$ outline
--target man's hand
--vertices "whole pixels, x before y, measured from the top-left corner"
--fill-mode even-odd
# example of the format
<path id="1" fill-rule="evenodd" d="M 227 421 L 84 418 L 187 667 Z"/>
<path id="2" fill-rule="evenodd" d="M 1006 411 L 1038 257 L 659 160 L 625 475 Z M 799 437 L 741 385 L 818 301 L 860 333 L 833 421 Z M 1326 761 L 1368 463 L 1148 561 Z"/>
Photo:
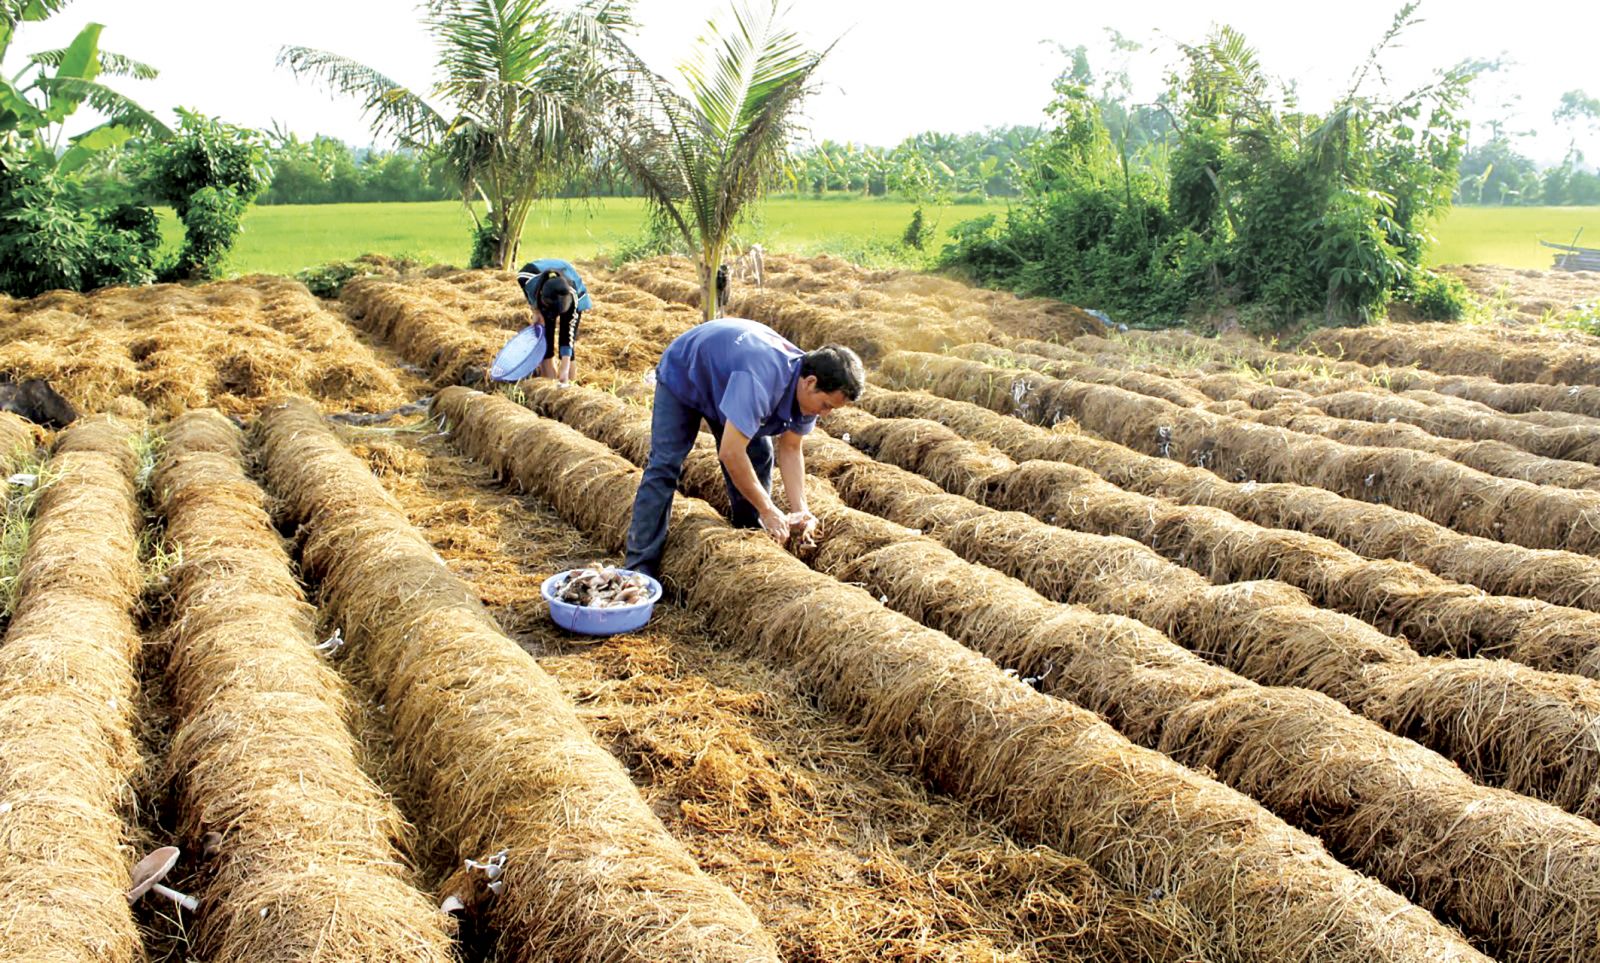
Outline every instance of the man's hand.
<path id="1" fill-rule="evenodd" d="M 768 508 L 760 511 L 760 522 L 763 530 L 779 545 L 784 545 L 790 534 L 789 516 L 785 515 L 769 504 Z"/>
<path id="2" fill-rule="evenodd" d="M 803 510 L 798 512 L 792 512 L 787 517 L 789 531 L 798 538 L 801 543 L 808 546 L 815 544 L 815 537 L 819 531 L 819 520 L 815 514 L 809 510 Z"/>

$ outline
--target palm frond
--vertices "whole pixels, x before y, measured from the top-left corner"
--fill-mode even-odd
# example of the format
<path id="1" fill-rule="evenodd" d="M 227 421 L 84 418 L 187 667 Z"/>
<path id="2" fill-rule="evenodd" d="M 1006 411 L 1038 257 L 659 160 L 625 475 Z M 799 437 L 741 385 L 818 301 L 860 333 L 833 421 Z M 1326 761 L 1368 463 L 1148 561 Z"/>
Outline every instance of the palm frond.
<path id="1" fill-rule="evenodd" d="M 173 132 L 162 121 L 130 98 L 96 81 L 65 77 L 46 77 L 37 78 L 34 88 L 53 97 L 60 97 L 87 104 L 115 124 L 132 128 L 144 135 L 167 138 Z"/>
<path id="2" fill-rule="evenodd" d="M 151 66 L 119 54 L 106 51 L 99 51 L 100 73 L 109 76 L 121 76 L 144 80 L 155 79 L 158 75 L 157 69 Z M 52 68 L 57 67 L 62 63 L 68 52 L 67 47 L 30 54 L 29 61 L 39 66 Z"/>
<path id="3" fill-rule="evenodd" d="M 310 77 L 321 82 L 334 92 L 359 98 L 363 112 L 376 133 L 389 135 L 406 147 L 424 147 L 436 141 L 448 125 L 442 114 L 418 94 L 378 71 L 343 56 L 312 48 L 286 47 L 280 50 L 276 64 L 286 67 L 298 77 Z"/>

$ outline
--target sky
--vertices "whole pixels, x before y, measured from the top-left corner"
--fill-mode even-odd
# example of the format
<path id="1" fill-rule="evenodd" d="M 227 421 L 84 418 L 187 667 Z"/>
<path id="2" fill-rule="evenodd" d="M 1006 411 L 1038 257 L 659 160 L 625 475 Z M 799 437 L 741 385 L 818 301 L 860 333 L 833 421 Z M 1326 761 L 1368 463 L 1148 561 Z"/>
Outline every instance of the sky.
<path id="1" fill-rule="evenodd" d="M 1119 62 L 1109 53 L 1108 28 L 1146 47 L 1127 62 L 1140 98 L 1159 93 L 1161 73 L 1176 61 L 1175 42 L 1199 42 L 1214 23 L 1227 23 L 1245 33 L 1269 74 L 1294 82 L 1306 107 L 1319 110 L 1337 97 L 1399 8 L 1398 0 L 1345 0 L 1337 4 L 1172 0 L 1142 0 L 1137 4 L 992 0 L 960 5 L 911 0 L 791 0 L 786 21 L 815 47 L 834 45 L 819 74 L 821 89 L 804 108 L 811 138 L 889 146 L 920 131 L 966 132 L 995 126 L 1042 123 L 1051 81 L 1067 63 L 1059 47 L 1088 46 L 1095 67 Z M 412 0 L 275 0 L 247 5 L 205 0 L 77 0 L 49 21 L 22 25 L 3 66 L 9 76 L 23 65 L 18 55 L 63 45 L 88 21 L 105 24 L 101 46 L 152 64 L 162 72 L 156 81 L 114 80 L 115 87 L 170 120 L 172 107 L 185 106 L 246 126 L 334 136 L 358 146 L 373 142 L 357 108 L 273 65 L 283 45 L 319 47 L 350 57 L 418 89 L 432 83 L 434 51 Z M 1467 58 L 1507 58 L 1508 65 L 1478 88 L 1472 110 L 1475 141 L 1487 139 L 1486 120 L 1507 119 L 1509 130 L 1535 130 L 1518 148 L 1543 163 L 1559 162 L 1572 138 L 1550 118 L 1563 92 L 1577 88 L 1600 97 L 1593 38 L 1600 35 L 1600 8 L 1582 4 L 1520 8 L 1500 2 L 1424 0 L 1419 13 L 1422 19 L 1383 60 L 1389 85 L 1404 90 L 1425 83 L 1433 72 Z M 671 72 L 727 0 L 638 0 L 636 50 L 658 71 Z M 1577 141 L 1591 165 L 1600 160 L 1600 131 L 1589 131 Z"/>

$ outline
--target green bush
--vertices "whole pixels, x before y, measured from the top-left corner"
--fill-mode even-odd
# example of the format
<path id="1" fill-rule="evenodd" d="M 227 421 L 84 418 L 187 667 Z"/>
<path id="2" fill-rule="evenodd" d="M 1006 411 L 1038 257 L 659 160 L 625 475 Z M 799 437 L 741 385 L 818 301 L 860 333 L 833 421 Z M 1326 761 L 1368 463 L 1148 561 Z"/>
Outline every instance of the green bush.
<path id="1" fill-rule="evenodd" d="M 141 185 L 154 196 L 172 205 L 185 230 L 185 242 L 171 273 L 179 279 L 206 280 L 220 276 L 228 254 L 241 229 L 243 216 L 251 201 L 266 187 L 272 177 L 264 141 L 259 132 L 180 109 L 180 130 L 171 141 L 151 145 L 137 161 Z"/>
<path id="2" fill-rule="evenodd" d="M 17 297 L 31 297 L 52 289 L 84 290 L 111 284 L 144 284 L 155 277 L 155 260 L 160 241 L 156 218 L 149 209 L 125 205 L 106 212 L 83 206 L 78 192 L 68 189 L 52 166 L 12 154 L 0 155 L 0 290 Z"/>
<path id="3" fill-rule="evenodd" d="M 473 248 L 470 256 L 469 269 L 500 268 L 499 253 L 502 241 L 502 234 L 493 223 L 486 221 L 473 228 Z"/>
<path id="4" fill-rule="evenodd" d="M 1223 26 L 1197 46 L 1180 46 L 1188 61 L 1154 112 L 1123 102 L 1117 83 L 1096 84 L 1082 55 L 1055 83 L 1055 98 L 1047 109 L 1055 127 L 1033 148 L 1024 197 L 1001 224 L 988 217 L 957 226 L 940 262 L 991 284 L 1102 309 L 1134 325 L 1164 324 L 1197 308 L 1250 316 L 1252 323 L 1279 332 L 1310 323 L 1364 323 L 1380 316 L 1391 298 L 1404 295 L 1425 254 L 1425 221 L 1448 208 L 1466 128 L 1460 112 L 1474 67 L 1457 67 L 1412 93 L 1381 99 L 1361 92 L 1361 80 L 1382 75 L 1374 59 L 1414 22 L 1415 5 L 1406 5 L 1342 99 L 1321 115 L 1303 111 L 1289 90 L 1277 94 L 1241 35 Z"/>
<path id="5" fill-rule="evenodd" d="M 1412 279 L 1406 299 L 1411 303 L 1422 317 L 1431 320 L 1459 320 L 1467 316 L 1476 305 L 1475 301 L 1465 283 L 1455 276 L 1428 271 L 1418 271 Z"/>

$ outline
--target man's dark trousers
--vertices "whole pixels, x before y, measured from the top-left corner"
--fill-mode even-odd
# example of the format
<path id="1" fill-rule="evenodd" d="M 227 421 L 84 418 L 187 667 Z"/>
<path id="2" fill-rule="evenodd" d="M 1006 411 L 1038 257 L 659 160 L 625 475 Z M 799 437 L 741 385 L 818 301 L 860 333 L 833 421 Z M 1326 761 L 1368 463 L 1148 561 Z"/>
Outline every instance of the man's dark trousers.
<path id="1" fill-rule="evenodd" d="M 684 460 L 693 447 L 701 421 L 705 419 L 720 446 L 724 426 L 722 421 L 710 418 L 684 404 L 666 386 L 657 383 L 652 417 L 650 454 L 636 497 L 626 543 L 626 568 L 657 575 L 666 540 L 671 505 Z M 731 507 L 730 516 L 733 526 L 741 528 L 760 528 L 759 512 L 736 488 L 724 465 L 722 472 Z M 760 484 L 770 492 L 773 451 L 770 437 L 763 436 L 752 439 L 746 450 Z"/>

